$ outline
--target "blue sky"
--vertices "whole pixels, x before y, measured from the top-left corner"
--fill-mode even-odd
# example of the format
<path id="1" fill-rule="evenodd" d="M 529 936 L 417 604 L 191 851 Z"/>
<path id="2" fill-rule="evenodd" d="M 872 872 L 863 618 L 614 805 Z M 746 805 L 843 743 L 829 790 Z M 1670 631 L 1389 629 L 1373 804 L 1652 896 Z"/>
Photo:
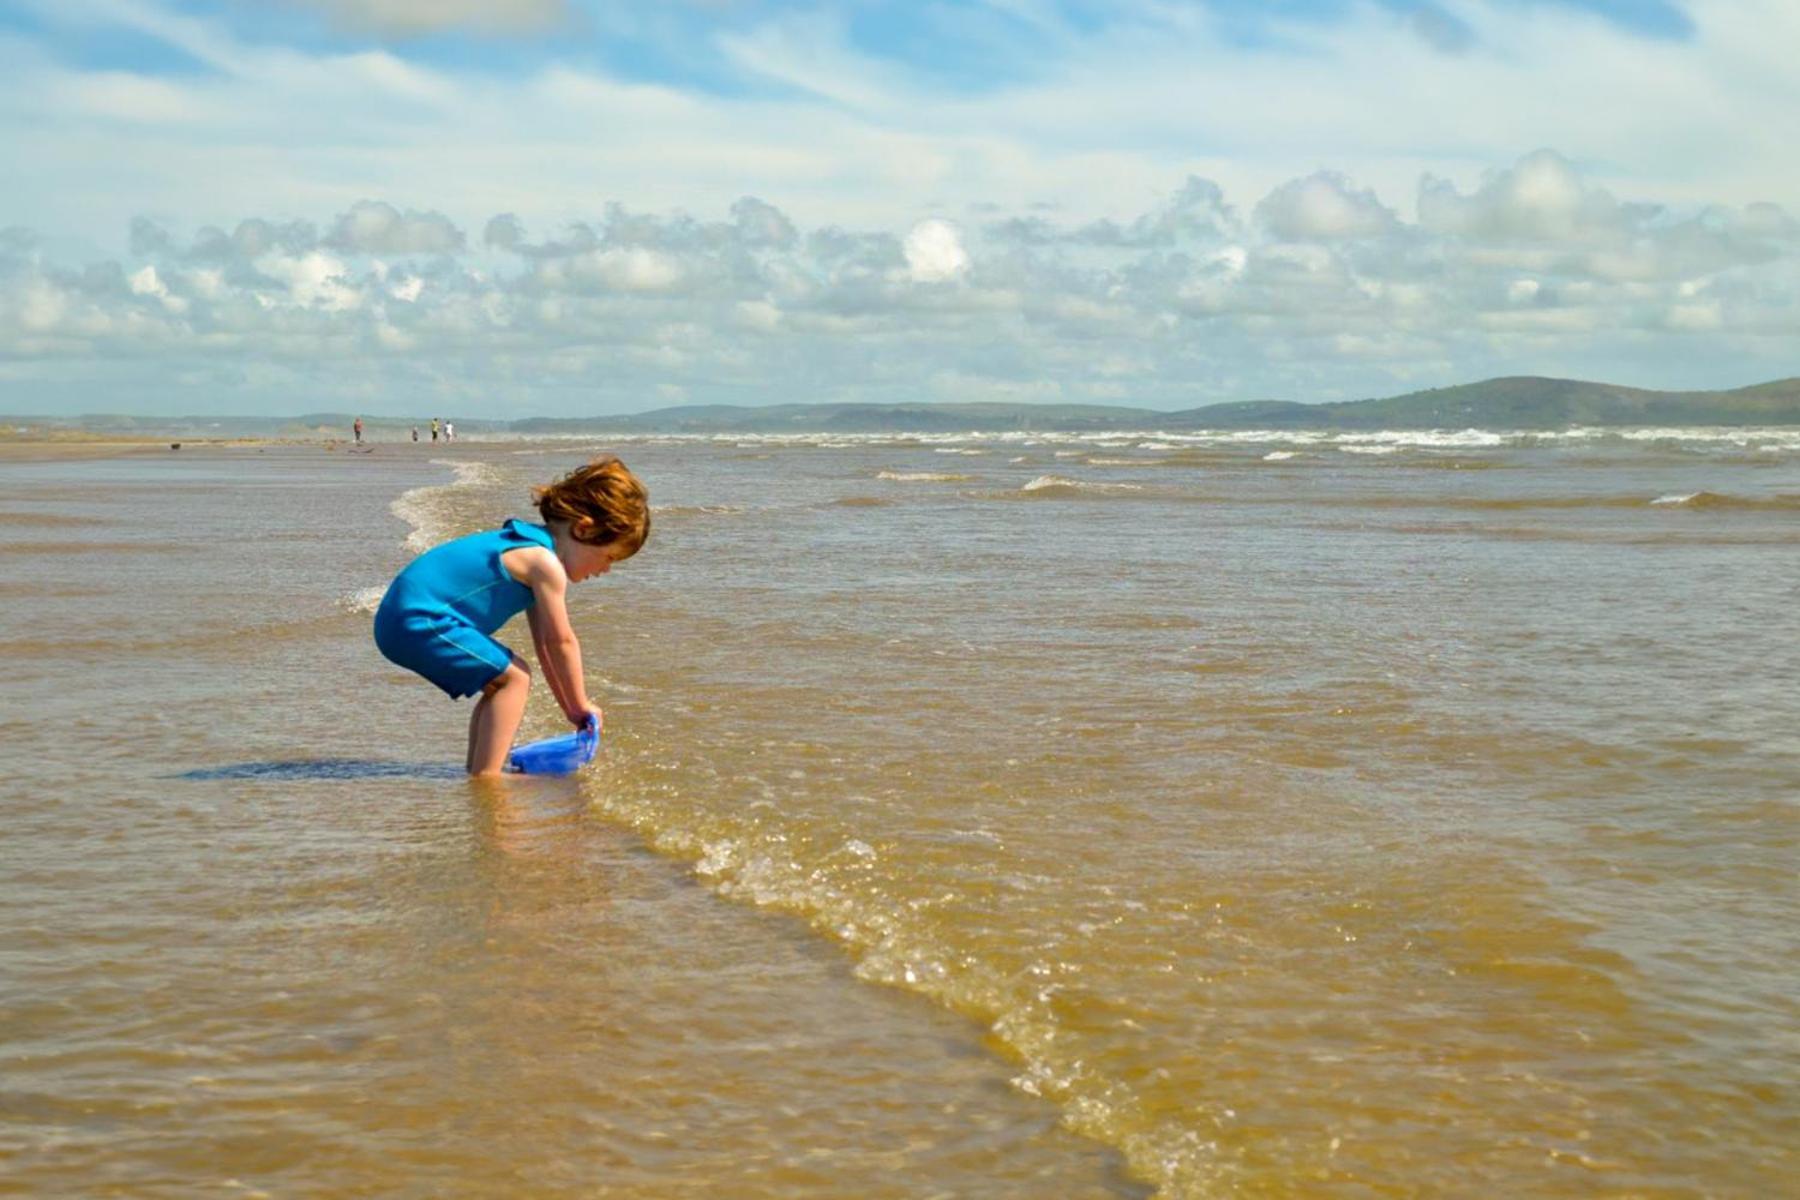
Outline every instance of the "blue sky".
<path id="1" fill-rule="evenodd" d="M 638 6 L 565 0 L 20 0 L 0 12 L 0 146 L 13 178 L 0 201 L 0 411 L 284 412 L 331 407 L 403 414 L 421 406 L 500 416 L 628 411 L 681 402 L 1023 399 L 1178 407 L 1245 398 L 1344 399 L 1512 373 L 1575 375 L 1650 386 L 1723 387 L 1800 373 L 1800 175 L 1784 115 L 1800 110 L 1800 7 L 1780 0 L 1468 0 L 1262 3 L 1111 0 L 836 4 L 693 0 Z"/>

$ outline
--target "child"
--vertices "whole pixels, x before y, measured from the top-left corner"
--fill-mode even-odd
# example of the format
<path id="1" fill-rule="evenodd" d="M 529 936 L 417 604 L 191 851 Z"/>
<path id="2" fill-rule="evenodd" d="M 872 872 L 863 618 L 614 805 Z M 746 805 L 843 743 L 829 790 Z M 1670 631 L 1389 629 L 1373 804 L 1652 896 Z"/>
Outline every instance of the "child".
<path id="1" fill-rule="evenodd" d="M 641 548 L 650 533 L 650 515 L 645 486 L 615 456 L 595 460 L 533 494 L 544 525 L 509 519 L 502 528 L 453 540 L 418 557 L 397 576 L 378 608 L 373 629 L 377 646 L 388 659 L 425 677 L 455 699 L 479 693 L 470 722 L 466 770 L 477 777 L 501 772 L 524 711 L 531 673 L 522 659 L 490 636 L 521 610 L 526 612 L 538 659 L 552 693 L 568 719 L 579 728 L 599 712 L 585 694 L 579 643 L 570 625 L 565 603 L 566 585 L 600 575 Z"/>

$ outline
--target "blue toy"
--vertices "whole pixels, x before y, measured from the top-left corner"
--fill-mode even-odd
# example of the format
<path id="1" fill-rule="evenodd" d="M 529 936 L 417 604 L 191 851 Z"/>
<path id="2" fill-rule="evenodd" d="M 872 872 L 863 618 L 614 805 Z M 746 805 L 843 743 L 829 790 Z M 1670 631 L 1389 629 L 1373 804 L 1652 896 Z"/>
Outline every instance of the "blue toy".
<path id="1" fill-rule="evenodd" d="M 591 716 L 584 727 L 572 733 L 540 740 L 512 749 L 507 760 L 507 770 L 511 772 L 538 775 L 568 775 L 591 761 L 597 751 L 601 735 L 601 725 L 595 717 Z"/>

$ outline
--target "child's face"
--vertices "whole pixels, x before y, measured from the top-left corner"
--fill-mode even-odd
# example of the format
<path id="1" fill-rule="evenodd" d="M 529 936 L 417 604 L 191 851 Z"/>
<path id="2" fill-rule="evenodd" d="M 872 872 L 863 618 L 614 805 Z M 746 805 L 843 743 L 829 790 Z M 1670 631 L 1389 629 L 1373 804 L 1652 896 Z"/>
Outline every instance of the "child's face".
<path id="1" fill-rule="evenodd" d="M 627 556 L 618 542 L 596 545 L 578 540 L 571 536 L 564 536 L 558 553 L 571 582 L 579 582 L 608 572 L 613 564 Z"/>

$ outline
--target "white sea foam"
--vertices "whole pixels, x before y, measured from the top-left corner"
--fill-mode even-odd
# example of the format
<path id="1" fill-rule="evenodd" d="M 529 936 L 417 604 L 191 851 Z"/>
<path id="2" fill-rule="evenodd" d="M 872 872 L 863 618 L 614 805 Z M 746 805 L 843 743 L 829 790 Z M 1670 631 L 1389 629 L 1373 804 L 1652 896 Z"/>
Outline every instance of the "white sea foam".
<path id="1" fill-rule="evenodd" d="M 652 505 L 653 516 L 678 518 L 690 516 L 699 516 L 738 515 L 745 511 L 744 506 L 724 504 L 704 505 Z"/>
<path id="2" fill-rule="evenodd" d="M 501 475 L 489 464 L 477 461 L 432 459 L 431 464 L 449 467 L 455 477 L 448 485 L 428 485 L 408 490 L 391 503 L 390 512 L 412 527 L 405 540 L 405 547 L 414 553 L 421 553 L 444 539 L 449 532 L 444 523 L 444 505 L 437 499 L 453 489 L 495 484 L 500 481 Z"/>
<path id="3" fill-rule="evenodd" d="M 1470 428 L 1456 431 L 1446 430 L 1379 431 L 1337 434 L 1334 440 L 1342 449 L 1354 446 L 1380 446 L 1430 448 L 1481 448 L 1502 446 L 1510 438 L 1518 435 Z"/>
<path id="4" fill-rule="evenodd" d="M 971 480 L 971 476 L 965 474 L 936 472 L 900 472 L 884 470 L 878 473 L 876 479 L 900 482 L 961 482 Z"/>
<path id="5" fill-rule="evenodd" d="M 429 548 L 436 540 L 430 531 L 433 513 L 426 496 L 435 489 L 428 487 L 421 487 L 405 491 L 390 504 L 390 512 L 411 527 L 404 542 L 406 548 L 414 553 L 420 553 Z"/>
<path id="6" fill-rule="evenodd" d="M 1122 483 L 1105 483 L 1075 480 L 1051 474 L 1045 474 L 1037 477 L 1022 486 L 1020 491 L 1029 493 L 1060 489 L 1075 491 L 1102 492 L 1137 491 L 1143 490 L 1141 485 Z"/>
<path id="7" fill-rule="evenodd" d="M 1291 451 L 1271 451 L 1263 456 L 1263 461 L 1284 461 L 1296 457 L 1295 452 Z"/>
<path id="8" fill-rule="evenodd" d="M 1683 505 L 1690 503 L 1703 493 L 1696 492 L 1692 493 L 1680 494 L 1673 493 L 1660 496 L 1650 501 L 1652 505 L 1668 506 Z"/>
<path id="9" fill-rule="evenodd" d="M 455 476 L 453 486 L 473 486 L 496 483 L 499 479 L 499 474 L 490 464 L 478 461 L 460 460 L 432 459 L 431 464 L 450 467 Z"/>
<path id="10" fill-rule="evenodd" d="M 1316 446 L 1391 445 L 1408 448 L 1469 450 L 1566 444 L 1670 442 L 1693 447 L 1732 447 L 1800 451 L 1800 429 L 1761 427 L 1644 427 L 1578 427 L 1557 431 L 1505 429 L 1410 429 L 1347 431 L 1320 429 L 1200 429 L 1175 431 L 1151 428 L 1128 431 L 974 431 L 953 433 L 914 431 L 855 433 L 621 433 L 604 435 L 604 443 L 594 434 L 550 435 L 494 435 L 493 441 L 535 441 L 604 446 L 710 443 L 744 449 L 791 447 L 838 448 L 900 447 L 928 448 L 950 454 L 983 454 L 1000 449 L 1046 445 L 1063 457 L 1079 457 L 1095 449 L 1130 446 L 1155 451 L 1243 447 L 1300 448 Z M 539 447 L 512 453 L 564 453 Z"/>
<path id="11" fill-rule="evenodd" d="M 387 584 L 360 588 L 339 597 L 338 604 L 345 611 L 351 613 L 373 614 L 379 606 L 387 590 Z"/>

